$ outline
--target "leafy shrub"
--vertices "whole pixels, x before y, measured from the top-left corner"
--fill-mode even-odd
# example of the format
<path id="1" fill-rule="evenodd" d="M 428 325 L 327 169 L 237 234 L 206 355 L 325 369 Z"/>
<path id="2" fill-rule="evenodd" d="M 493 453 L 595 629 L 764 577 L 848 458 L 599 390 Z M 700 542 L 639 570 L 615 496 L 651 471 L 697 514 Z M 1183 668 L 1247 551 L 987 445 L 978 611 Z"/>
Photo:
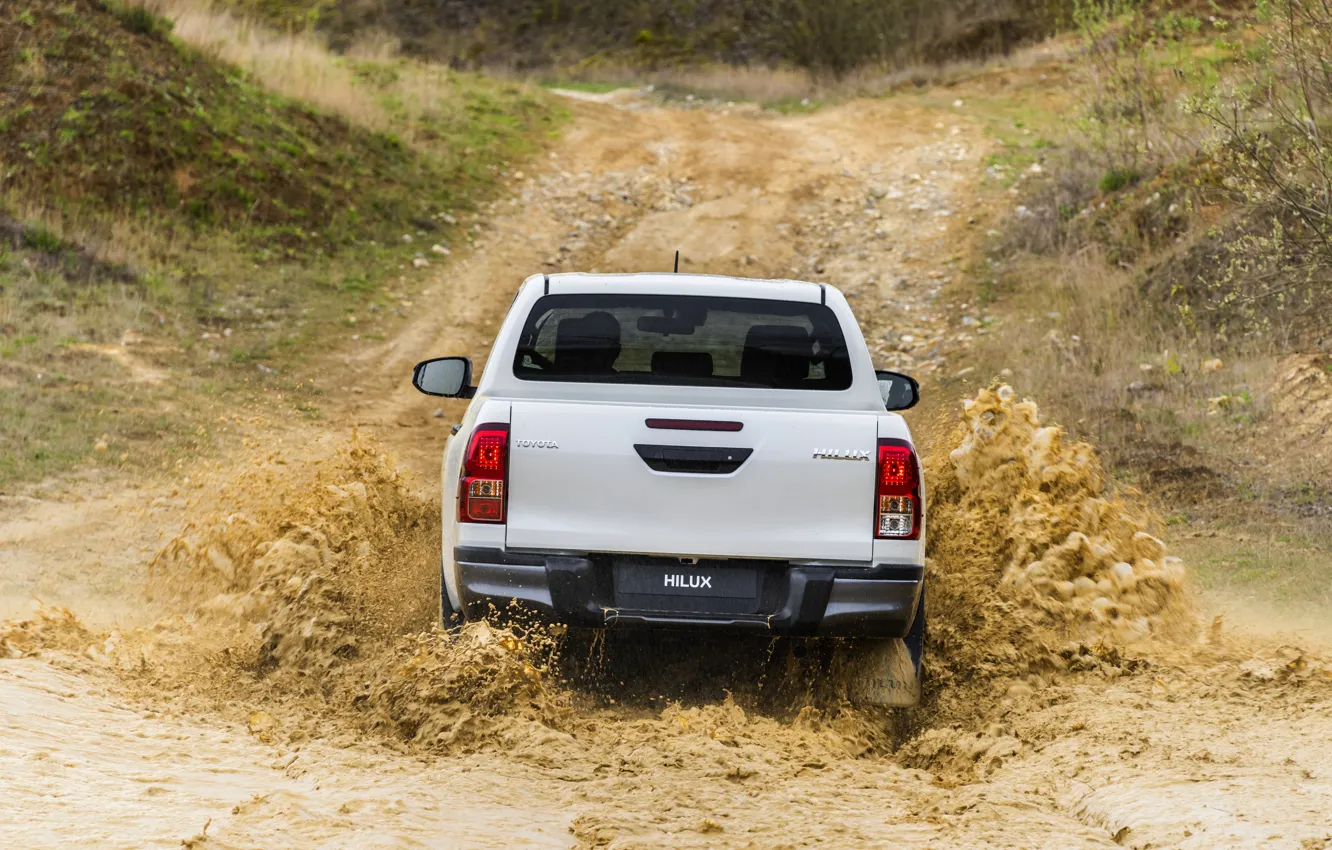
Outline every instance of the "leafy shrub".
<path id="1" fill-rule="evenodd" d="M 709 0 L 666 0 L 650 3 L 597 0 L 381 0 L 372 3 L 362 0 L 228 0 L 290 26 L 295 7 L 315 5 L 321 10 L 315 20 L 337 46 L 348 46 L 363 32 L 376 28 L 394 34 L 407 52 L 461 64 L 517 63 L 521 67 L 618 59 L 648 66 L 680 61 L 719 61 L 737 64 L 791 63 L 822 76 L 840 77 L 862 66 L 944 61 L 999 53 L 1053 31 L 1072 0 Z"/>
<path id="2" fill-rule="evenodd" d="M 1230 261 L 1222 273 L 1209 278 L 1210 292 L 1202 309 L 1251 326 L 1265 324 L 1278 312 L 1285 321 L 1300 315 L 1315 323 L 1328 315 L 1328 294 L 1332 287 L 1332 145 L 1328 141 L 1332 121 L 1332 6 L 1317 0 L 1272 0 L 1257 7 L 1263 34 L 1262 49 L 1251 53 L 1239 78 L 1192 101 L 1191 107 L 1220 132 L 1209 151 L 1225 185 L 1245 206 L 1243 231 L 1228 245 Z"/>
<path id="3" fill-rule="evenodd" d="M 1136 182 L 1139 176 L 1136 172 L 1126 169 L 1111 168 L 1105 172 L 1098 183 L 1098 187 L 1102 193 L 1109 194 Z"/>
<path id="4" fill-rule="evenodd" d="M 174 21 L 157 15 L 142 6 L 126 6 L 120 3 L 107 3 L 106 7 L 117 17 L 125 28 L 132 33 L 155 38 L 165 38 L 170 34 L 174 26 Z"/>
<path id="5" fill-rule="evenodd" d="M 38 223 L 34 223 L 22 228 L 22 241 L 25 247 L 47 254 L 57 254 L 62 252 L 65 248 L 63 241 L 54 233 L 44 226 Z"/>

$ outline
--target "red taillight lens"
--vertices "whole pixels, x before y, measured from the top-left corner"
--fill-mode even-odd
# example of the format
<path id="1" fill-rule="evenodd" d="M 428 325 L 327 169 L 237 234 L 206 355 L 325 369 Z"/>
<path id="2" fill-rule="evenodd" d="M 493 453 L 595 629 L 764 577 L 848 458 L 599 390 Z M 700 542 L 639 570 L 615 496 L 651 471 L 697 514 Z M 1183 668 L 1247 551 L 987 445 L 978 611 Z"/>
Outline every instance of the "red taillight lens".
<path id="1" fill-rule="evenodd" d="M 886 439 L 878 442 L 875 537 L 890 539 L 918 539 L 920 531 L 920 478 L 918 462 L 912 444 L 902 440 Z"/>
<path id="2" fill-rule="evenodd" d="M 478 425 L 469 440 L 461 471 L 458 507 L 459 522 L 504 523 L 507 497 L 507 459 L 509 440 L 509 425 L 500 423 Z"/>
<path id="3" fill-rule="evenodd" d="M 743 423 L 734 421 L 696 420 L 648 418 L 645 425 L 651 429 L 733 432 L 740 432 L 743 428 Z"/>

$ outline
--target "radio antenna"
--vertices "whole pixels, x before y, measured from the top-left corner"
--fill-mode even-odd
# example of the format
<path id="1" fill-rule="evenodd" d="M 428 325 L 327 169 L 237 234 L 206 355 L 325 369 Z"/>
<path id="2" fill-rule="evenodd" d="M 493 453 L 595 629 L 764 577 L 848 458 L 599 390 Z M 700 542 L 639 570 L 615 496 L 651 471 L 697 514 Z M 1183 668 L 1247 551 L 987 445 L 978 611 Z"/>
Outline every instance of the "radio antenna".
<path id="1" fill-rule="evenodd" d="M 678 249 L 675 253 L 674 269 L 674 273 L 679 273 L 679 263 L 680 253 Z"/>

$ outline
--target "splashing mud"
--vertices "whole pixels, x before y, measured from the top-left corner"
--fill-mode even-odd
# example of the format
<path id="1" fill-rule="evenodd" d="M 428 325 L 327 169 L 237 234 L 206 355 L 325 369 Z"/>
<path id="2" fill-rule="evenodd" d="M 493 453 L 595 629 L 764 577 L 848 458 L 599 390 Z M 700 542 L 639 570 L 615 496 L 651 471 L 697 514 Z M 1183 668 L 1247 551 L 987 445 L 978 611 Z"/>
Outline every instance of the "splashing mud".
<path id="1" fill-rule="evenodd" d="M 294 469 L 273 455 L 237 480 L 221 486 L 210 516 L 188 525 L 160 551 L 152 566 L 149 593 L 190 608 L 190 616 L 169 618 L 143 633 L 111 635 L 109 657 L 122 658 L 130 646 L 139 665 L 145 657 L 157 658 L 154 677 L 188 678 L 200 693 L 223 701 L 242 691 L 258 702 L 280 705 L 282 714 L 298 724 L 303 716 L 355 717 L 361 729 L 388 732 L 392 738 L 430 748 L 463 751 L 527 740 L 535 751 L 568 712 L 566 696 L 546 684 L 549 641 L 520 638 L 479 621 L 450 634 L 437 631 L 439 502 L 410 490 L 390 457 L 372 441 L 358 435 L 312 466 Z M 162 641 L 163 622 L 188 630 L 196 659 L 205 663 L 204 677 L 190 677 L 178 651 L 169 662 L 153 649 Z M 279 721 L 263 720 L 266 735 Z"/>
<path id="2" fill-rule="evenodd" d="M 411 742 L 434 749 L 470 751 L 495 743 L 538 762 L 551 759 L 568 739 L 555 731 L 570 726 L 572 712 L 567 692 L 547 686 L 545 673 L 532 662 L 537 659 L 531 647 L 509 632 L 492 628 L 486 621 L 469 623 L 452 635 L 435 631 L 405 638 L 395 643 L 385 672 L 378 677 L 360 703 L 373 714 L 372 724 Z"/>
<path id="3" fill-rule="evenodd" d="M 433 630 L 438 609 L 439 502 L 411 490 L 391 459 L 373 440 L 357 435 L 313 462 L 297 466 L 278 452 L 257 457 L 243 474 L 201 488 L 212 495 L 194 507 L 193 519 L 158 552 L 151 565 L 146 596 L 176 612 L 146 627 L 96 634 L 85 629 L 70 610 L 43 607 L 30 619 L 0 624 L 0 645 L 10 657 L 69 650 L 121 671 L 141 695 L 156 698 L 165 692 L 204 708 L 242 701 L 274 709 L 248 715 L 270 740 L 283 731 L 301 738 L 300 725 L 329 714 L 355 717 L 362 728 L 390 731 L 393 737 L 438 749 L 467 750 L 558 727 L 568 699 L 544 681 L 550 646 L 475 622 L 450 635 Z"/>
<path id="4" fill-rule="evenodd" d="M 901 756 L 908 765 L 964 772 L 1010 755 L 1015 742 L 1001 718 L 1066 673 L 1092 671 L 1114 678 L 1143 666 L 1121 650 L 1152 639 L 1186 640 L 1195 634 L 1180 560 L 1165 554 L 1165 545 L 1149 532 L 1155 524 L 1146 508 L 1108 492 L 1100 462 L 1090 444 L 1067 441 L 1059 426 L 1042 424 L 1035 402 L 1017 399 L 1011 386 L 996 385 L 963 402 L 959 424 L 945 429 L 926 465 L 930 538 L 928 546 L 929 698 L 918 722 L 930 728 L 904 748 Z"/>
<path id="5" fill-rule="evenodd" d="M 1279 365 L 1277 379 L 1272 390 L 1273 407 L 1281 422 L 1283 431 L 1307 444 L 1310 451 L 1302 453 L 1302 457 L 1315 464 L 1323 453 L 1332 448 L 1332 357 L 1315 355 L 1304 355 L 1285 358 Z"/>
<path id="6" fill-rule="evenodd" d="M 574 706 L 638 706 L 669 725 L 679 704 L 723 701 L 831 735 L 837 748 L 865 753 L 891 751 L 905 727 L 988 728 L 991 706 L 1008 704 L 1061 673 L 1091 670 L 1117 676 L 1134 668 L 1116 647 L 1155 637 L 1186 635 L 1191 628 L 1179 561 L 1166 555 L 1144 510 L 1106 493 L 1103 473 L 1090 445 L 1066 442 L 1058 427 L 1041 425 L 1035 405 L 1001 385 L 965 402 L 960 424 L 930 459 L 930 701 L 904 726 L 899 715 L 856 710 L 838 681 L 837 665 L 796 663 L 791 642 L 725 640 L 710 653 L 670 652 L 671 635 L 652 642 L 594 640 L 590 646 L 538 628 L 511 631 L 477 622 L 450 633 L 437 631 L 439 510 L 437 501 L 411 491 L 386 452 L 359 434 L 306 466 L 289 465 L 279 453 L 262 456 L 243 475 L 208 488 L 214 495 L 153 560 L 148 595 L 183 611 L 146 628 L 93 636 L 67 611 L 45 611 L 35 620 L 7 626 L 4 644 L 16 653 L 41 648 L 82 649 L 95 660 L 222 702 L 246 692 L 252 701 L 283 703 L 284 713 L 354 715 L 362 728 L 431 749 L 472 751 L 496 744 L 526 750 L 538 761 L 543 744 L 582 725 Z M 909 762 L 935 766 L 943 746 L 936 730 L 905 749 Z M 1004 747 L 996 732 L 962 748 L 971 753 Z M 560 682 L 567 675 L 579 683 L 572 691 Z"/>
<path id="7" fill-rule="evenodd" d="M 971 846 L 992 841 L 996 822 L 1022 829 L 1025 842 L 1098 847 L 1127 827 L 1162 847 L 1188 835 L 1175 812 L 1093 792 L 1047 787 L 1062 752 L 1111 778 L 1119 767 L 1096 762 L 1105 743 L 1078 730 L 1102 724 L 1117 753 L 1126 734 L 1124 703 L 1151 708 L 1158 728 L 1175 721 L 1170 700 L 1199 699 L 1200 679 L 1171 669 L 1161 650 L 1195 634 L 1178 564 L 1152 534 L 1153 518 L 1127 496 L 1109 494 L 1093 450 L 1040 423 L 1036 407 L 998 386 L 970 400 L 931 456 L 930 641 L 926 705 L 907 712 L 866 711 L 847 704 L 835 664 L 811 667 L 792 641 L 701 640 L 698 636 L 638 635 L 626 640 L 475 622 L 446 633 L 436 627 L 439 503 L 412 490 L 376 443 L 358 436 L 303 465 L 264 455 L 243 476 L 208 488 L 211 496 L 154 560 L 149 595 L 179 611 L 146 628 L 95 634 L 62 608 L 0 626 L 0 645 L 11 657 L 51 653 L 67 665 L 111 667 L 122 693 L 150 710 L 133 722 L 163 742 L 179 736 L 156 717 L 209 716 L 243 730 L 252 744 L 277 753 L 272 776 L 233 769 L 238 784 L 279 789 L 233 807 L 230 819 L 186 841 L 236 847 L 266 843 L 274 824 L 315 835 L 375 799 L 386 829 L 424 837 L 436 834 L 426 787 L 491 801 L 473 813 L 471 843 L 496 847 L 508 816 L 545 824 L 523 840 L 587 846 L 777 846 L 799 833 L 865 845 L 892 835 L 901 845 Z M 1280 697 L 1294 723 L 1331 674 L 1326 663 L 1297 650 L 1244 656 L 1223 649 L 1219 628 L 1180 649 L 1240 706 Z M 70 681 L 16 665 L 7 675 L 45 687 L 48 702 L 71 690 Z M 1185 760 L 1177 785 L 1191 789 L 1199 774 Z"/>
<path id="8" fill-rule="evenodd" d="M 439 503 L 410 489 L 390 457 L 369 438 L 358 435 L 314 463 L 293 465 L 280 454 L 258 458 L 241 477 L 217 482 L 215 497 L 156 555 L 150 570 L 149 595 L 199 607 L 202 613 L 264 622 L 263 663 L 326 668 L 357 654 L 358 639 L 427 628 L 438 610 L 437 557 L 439 534 Z"/>
<path id="9" fill-rule="evenodd" d="M 40 605 L 31 618 L 0 622 L 0 657 L 19 658 L 46 650 L 79 651 L 89 644 L 93 636 L 82 624 L 73 612 L 63 607 Z"/>
<path id="10" fill-rule="evenodd" d="M 942 581 L 935 594 L 945 631 L 963 656 L 970 653 L 953 626 L 972 626 L 979 616 L 988 629 L 1003 631 L 1019 648 L 1049 638 L 1082 639 L 1131 643 L 1153 637 L 1188 635 L 1194 628 L 1186 598 L 1183 566 L 1149 530 L 1156 524 L 1145 508 L 1106 492 L 1105 475 L 1091 445 L 1067 441 L 1058 425 L 1042 425 L 1034 401 L 1017 401 L 1011 386 L 999 385 L 964 402 L 960 426 L 953 433 L 947 451 L 933 454 L 925 476 L 931 484 L 931 536 L 929 554 Z"/>

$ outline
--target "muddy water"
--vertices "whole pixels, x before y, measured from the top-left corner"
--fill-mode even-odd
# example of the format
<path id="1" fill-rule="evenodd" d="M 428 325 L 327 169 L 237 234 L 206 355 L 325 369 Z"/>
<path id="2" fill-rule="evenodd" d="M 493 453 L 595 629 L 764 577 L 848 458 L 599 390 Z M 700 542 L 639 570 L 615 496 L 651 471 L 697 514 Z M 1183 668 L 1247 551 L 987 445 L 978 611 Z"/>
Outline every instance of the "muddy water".
<path id="1" fill-rule="evenodd" d="M 1108 493 L 1092 447 L 1069 442 L 1016 394 L 997 388 L 951 410 L 930 451 L 930 697 L 920 710 L 895 714 L 858 711 L 789 656 L 789 646 L 717 641 L 636 645 L 477 624 L 447 636 L 430 629 L 437 601 L 438 451 L 448 424 L 400 389 L 401 365 L 422 353 L 482 352 L 511 295 L 516 269 L 653 267 L 651 257 L 673 244 L 710 270 L 774 276 L 832 274 L 852 294 L 875 355 L 926 375 L 942 371 L 967 338 L 936 298 L 947 270 L 932 260 L 962 243 L 960 219 L 983 145 L 964 117 L 875 102 L 782 121 L 703 112 L 587 110 L 553 161 L 492 211 L 478 253 L 449 272 L 447 296 L 401 337 L 333 364 L 334 383 L 367 390 L 330 401 L 338 426 L 320 436 L 286 424 L 286 449 L 267 433 L 221 468 L 193 470 L 184 496 L 132 515 L 123 496 L 79 506 L 89 558 L 22 518 L 8 526 L 18 592 L 60 575 L 50 602 L 68 604 L 0 627 L 0 846 L 544 846 L 1245 846 L 1308 847 L 1332 840 L 1332 692 L 1326 663 L 1309 651 L 1198 627 L 1185 590 L 1186 566 L 1171 560 L 1151 514 L 1129 497 Z M 88 575 L 131 615 L 109 623 L 77 585 Z M 155 557 L 135 555 L 167 525 Z M 344 423 L 377 432 L 348 438 Z"/>

